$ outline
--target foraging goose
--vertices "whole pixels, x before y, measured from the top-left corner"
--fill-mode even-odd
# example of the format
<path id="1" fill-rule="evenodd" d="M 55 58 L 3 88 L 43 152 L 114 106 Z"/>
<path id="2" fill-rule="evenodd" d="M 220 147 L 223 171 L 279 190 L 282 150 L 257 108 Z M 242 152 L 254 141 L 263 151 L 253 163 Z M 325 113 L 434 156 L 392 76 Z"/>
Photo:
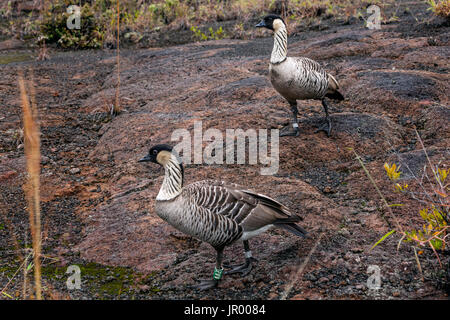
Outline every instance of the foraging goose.
<path id="1" fill-rule="evenodd" d="M 293 131 L 282 132 L 279 136 L 298 136 L 299 132 L 297 117 L 298 112 L 297 105 L 297 100 L 316 99 L 322 101 L 326 116 L 327 124 L 316 131 L 325 131 L 330 137 L 331 129 L 331 122 L 328 111 L 328 107 L 325 101 L 325 97 L 337 100 L 344 100 L 342 94 L 338 91 L 339 85 L 336 79 L 325 71 L 316 61 L 303 57 L 287 57 L 287 33 L 286 26 L 282 18 L 276 15 L 268 15 L 255 27 L 264 27 L 274 31 L 274 43 L 269 66 L 270 79 L 273 86 L 290 104 L 293 115 Z"/>
<path id="2" fill-rule="evenodd" d="M 298 236 L 306 237 L 306 231 L 295 223 L 303 219 L 299 215 L 291 214 L 286 207 L 278 202 L 266 196 L 241 188 L 234 184 L 211 180 L 199 181 L 183 187 L 184 177 L 183 167 L 177 155 L 172 150 L 172 146 L 162 144 L 152 147 L 147 155 L 138 162 L 151 162 L 159 164 L 165 168 L 165 176 L 159 192 L 156 198 L 155 209 L 157 215 L 177 229 L 189 235 L 211 244 L 217 252 L 216 264 L 212 279 L 204 280 L 194 287 L 203 290 L 216 287 L 221 279 L 223 271 L 222 261 L 224 248 L 229 245 L 239 240 L 243 241 L 245 253 L 245 264 L 233 266 L 225 274 L 241 272 L 244 276 L 251 270 L 253 260 L 248 242 L 251 238 L 273 227 L 282 228 Z"/>

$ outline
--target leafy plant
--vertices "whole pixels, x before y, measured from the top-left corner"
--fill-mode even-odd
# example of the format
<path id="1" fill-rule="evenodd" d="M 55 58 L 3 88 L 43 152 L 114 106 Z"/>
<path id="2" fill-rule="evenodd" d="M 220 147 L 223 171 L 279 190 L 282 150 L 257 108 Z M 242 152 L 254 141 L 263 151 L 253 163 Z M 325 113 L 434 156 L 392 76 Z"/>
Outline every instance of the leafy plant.
<path id="1" fill-rule="evenodd" d="M 427 0 L 429 7 L 427 10 L 431 11 L 437 15 L 445 18 L 449 18 L 450 16 L 450 0 L 443 0 L 438 2 L 437 4 L 435 0 Z"/>
<path id="2" fill-rule="evenodd" d="M 2 7 L 0 7 L 0 17 L 4 17 L 5 18 L 10 16 L 12 12 L 12 2 L 10 1 L 8 1 L 7 4 Z"/>
<path id="3" fill-rule="evenodd" d="M 396 226 L 382 237 L 373 245 L 371 249 L 377 246 L 391 235 L 396 233 L 401 235 L 398 247 L 404 242 L 410 242 L 413 246 L 419 270 L 421 270 L 420 263 L 417 254 L 416 248 L 422 249 L 429 248 L 433 251 L 440 265 L 443 266 L 437 251 L 444 251 L 448 244 L 449 230 L 448 220 L 449 214 L 448 192 L 449 188 L 448 177 L 450 170 L 432 164 L 420 137 L 416 130 L 416 133 L 428 161 L 428 172 L 425 166 L 422 179 L 414 178 L 418 183 L 417 188 L 420 188 L 420 192 L 410 190 L 407 184 L 402 185 L 398 182 L 401 178 L 402 172 L 399 171 L 400 167 L 395 164 L 390 165 L 386 162 L 384 166 L 387 176 L 394 185 L 395 190 L 410 196 L 413 200 L 417 201 L 418 207 L 418 212 L 423 222 L 421 226 L 407 230 L 400 224 L 393 214 L 392 207 L 403 206 L 402 204 L 389 204 L 379 190 L 370 174 L 365 167 L 358 155 L 357 157 L 364 169 L 370 180 L 374 185 L 389 211 L 395 222 Z M 428 178 L 431 170 L 432 178 Z"/>
<path id="4" fill-rule="evenodd" d="M 439 198 L 436 203 L 432 202 L 429 207 L 426 207 L 419 210 L 420 215 L 424 222 L 424 223 L 421 229 L 414 229 L 410 231 L 404 231 L 402 239 L 407 242 L 413 242 L 421 247 L 428 245 L 434 250 L 442 250 L 445 248 L 448 229 L 448 211 L 444 209 L 447 207 Z M 449 170 L 436 168 L 439 173 L 438 178 L 441 183 L 445 183 L 446 178 Z M 448 195 L 445 193 L 435 191 L 437 196 L 445 199 Z M 386 169 L 388 176 L 391 174 L 390 170 Z M 397 183 L 395 186 L 398 191 L 399 189 Z M 400 191 L 405 191 L 405 189 L 400 189 Z M 399 178 L 401 173 L 400 172 L 398 176 Z"/>
<path id="5" fill-rule="evenodd" d="M 403 187 L 400 183 L 396 183 L 396 181 L 399 179 L 402 172 L 398 171 L 400 168 L 400 166 L 397 167 L 395 163 L 391 165 L 385 162 L 384 167 L 388 176 L 391 181 L 395 183 L 394 188 L 395 186 L 396 191 L 405 191 L 408 186 L 407 184 L 403 185 Z"/>
<path id="6" fill-rule="evenodd" d="M 199 40 L 203 41 L 210 40 L 216 40 L 223 39 L 225 36 L 224 30 L 221 26 L 216 30 L 214 30 L 211 26 L 208 30 L 209 32 L 209 36 L 201 31 L 199 27 L 191 26 L 190 30 L 194 33 L 194 37 Z"/>
<path id="7" fill-rule="evenodd" d="M 248 38 L 257 37 L 263 35 L 263 30 L 255 30 L 251 22 L 270 12 L 281 14 L 289 24 L 290 29 L 295 29 L 298 24 L 305 23 L 309 24 L 321 19 L 334 17 L 338 18 L 354 16 L 358 9 L 369 3 L 385 6 L 391 5 L 394 1 L 390 0 L 381 1 L 377 0 L 313 0 L 239 0 L 233 1 L 189 0 L 162 0 L 150 1 L 120 0 L 103 0 L 89 1 L 69 0 L 44 1 L 45 7 L 44 12 L 24 14 L 14 19 L 10 19 L 12 14 L 11 1 L 0 4 L 0 16 L 8 18 L 0 22 L 0 32 L 12 36 L 20 35 L 20 39 L 35 38 L 42 45 L 44 41 L 48 43 L 54 43 L 63 48 L 98 48 L 102 46 L 114 47 L 116 36 L 117 17 L 115 7 L 119 1 L 121 9 L 120 18 L 120 35 L 133 32 L 140 34 L 150 31 L 166 31 L 170 29 L 187 29 L 191 26 L 203 25 L 207 23 L 233 20 L 243 22 L 235 31 L 226 35 L 222 29 L 204 31 L 204 35 L 194 32 L 195 38 L 201 41 L 228 37 L 239 38 Z M 68 14 L 65 10 L 71 5 L 79 5 L 83 4 L 80 30 L 69 30 L 66 25 Z M 449 0 L 439 2 L 436 7 L 445 6 Z"/>
<path id="8" fill-rule="evenodd" d="M 80 9 L 80 29 L 75 28 L 71 29 L 67 27 L 67 22 L 71 14 L 66 11 L 67 5 L 56 1 L 45 14 L 41 27 L 42 38 L 48 43 L 55 43 L 62 48 L 78 48 L 82 49 L 87 48 L 100 48 L 102 45 L 104 34 L 104 28 L 95 15 L 91 7 L 87 3 Z M 74 1 L 74 5 L 76 5 L 78 1 Z"/>

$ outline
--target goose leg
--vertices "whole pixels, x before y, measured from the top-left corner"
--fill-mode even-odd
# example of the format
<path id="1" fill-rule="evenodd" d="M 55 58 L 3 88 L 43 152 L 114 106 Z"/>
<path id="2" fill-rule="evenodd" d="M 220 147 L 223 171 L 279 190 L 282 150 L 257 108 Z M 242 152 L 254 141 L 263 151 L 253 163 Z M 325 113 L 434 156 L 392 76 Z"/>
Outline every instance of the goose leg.
<path id="1" fill-rule="evenodd" d="M 230 270 L 225 271 L 224 274 L 229 275 L 227 274 L 241 273 L 242 276 L 245 276 L 249 274 L 252 269 L 252 263 L 257 261 L 256 259 L 252 257 L 251 251 L 249 246 L 248 239 L 243 241 L 245 253 L 245 262 L 242 264 L 226 266 L 224 266 L 230 269 Z"/>
<path id="2" fill-rule="evenodd" d="M 119 113 L 119 108 L 113 104 L 111 106 L 110 113 L 111 117 L 113 117 L 118 116 L 120 112 Z"/>
<path id="3" fill-rule="evenodd" d="M 199 281 L 202 281 L 198 284 L 193 286 L 194 289 L 203 290 L 201 291 L 217 287 L 220 280 L 222 276 L 223 270 L 222 266 L 223 254 L 223 248 L 219 248 L 221 249 L 216 249 L 217 251 L 216 265 L 214 270 L 213 277 L 212 279 L 204 279 Z"/>
<path id="4" fill-rule="evenodd" d="M 299 134 L 298 123 L 297 116 L 298 114 L 297 103 L 296 101 L 294 102 L 289 102 L 293 116 L 292 126 L 292 130 L 289 126 L 284 128 L 280 134 L 280 136 L 298 136 Z"/>
<path id="5" fill-rule="evenodd" d="M 315 132 L 323 131 L 326 132 L 328 137 L 330 137 L 331 133 L 331 122 L 328 110 L 328 106 L 324 99 L 322 99 L 322 105 L 323 105 L 326 116 L 326 118 L 327 124 L 324 125 L 320 127 Z"/>

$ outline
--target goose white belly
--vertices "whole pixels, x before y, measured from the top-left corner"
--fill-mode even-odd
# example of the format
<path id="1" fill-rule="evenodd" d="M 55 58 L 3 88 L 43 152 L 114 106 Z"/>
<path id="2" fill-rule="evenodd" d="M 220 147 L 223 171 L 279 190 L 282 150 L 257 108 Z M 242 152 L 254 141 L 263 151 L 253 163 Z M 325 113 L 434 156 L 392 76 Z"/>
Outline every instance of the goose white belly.
<path id="1" fill-rule="evenodd" d="M 270 229 L 275 226 L 272 224 L 270 224 L 256 230 L 248 231 L 244 231 L 240 239 L 241 240 L 247 240 L 252 238 Z"/>

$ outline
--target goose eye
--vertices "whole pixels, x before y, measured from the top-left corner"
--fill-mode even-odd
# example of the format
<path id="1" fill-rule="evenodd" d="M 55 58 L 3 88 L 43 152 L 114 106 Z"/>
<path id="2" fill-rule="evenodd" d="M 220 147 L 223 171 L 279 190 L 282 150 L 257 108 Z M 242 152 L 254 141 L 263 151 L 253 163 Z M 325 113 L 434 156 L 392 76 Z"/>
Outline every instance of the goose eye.
<path id="1" fill-rule="evenodd" d="M 154 150 L 153 153 L 155 155 L 157 155 L 158 151 L 156 150 Z"/>

